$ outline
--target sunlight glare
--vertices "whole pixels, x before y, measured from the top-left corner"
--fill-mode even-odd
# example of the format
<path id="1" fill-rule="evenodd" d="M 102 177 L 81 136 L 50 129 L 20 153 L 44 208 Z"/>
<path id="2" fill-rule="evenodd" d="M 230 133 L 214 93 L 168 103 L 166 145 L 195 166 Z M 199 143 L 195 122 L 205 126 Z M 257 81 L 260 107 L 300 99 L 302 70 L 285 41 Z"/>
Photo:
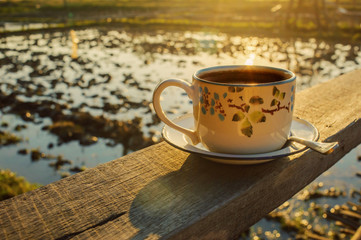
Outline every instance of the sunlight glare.
<path id="1" fill-rule="evenodd" d="M 252 55 L 251 53 L 246 61 L 245 60 L 245 65 L 253 65 L 254 63 L 255 55 L 253 52 Z"/>

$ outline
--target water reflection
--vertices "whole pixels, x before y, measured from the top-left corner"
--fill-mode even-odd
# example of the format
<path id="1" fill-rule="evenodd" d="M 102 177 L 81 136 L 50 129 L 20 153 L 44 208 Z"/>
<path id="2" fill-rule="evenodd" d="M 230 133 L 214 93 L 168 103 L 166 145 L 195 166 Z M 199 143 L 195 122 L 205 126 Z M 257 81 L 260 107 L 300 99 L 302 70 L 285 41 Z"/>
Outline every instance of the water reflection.
<path id="1" fill-rule="evenodd" d="M 304 40 L 295 38 L 287 39 L 252 37 L 243 37 L 223 33 L 201 32 L 171 32 L 159 31 L 145 32 L 96 29 L 88 29 L 69 32 L 57 32 L 4 37 L 0 39 L 0 96 L 1 122 L 8 122 L 8 126 L 0 130 L 12 131 L 19 124 L 30 125 L 16 133 L 29 140 L 11 148 L 0 148 L 0 155 L 8 157 L 0 160 L 1 167 L 10 168 L 32 181 L 47 183 L 59 177 L 59 169 L 67 171 L 76 165 L 86 165 L 90 167 L 113 159 L 159 141 L 161 126 L 159 119 L 155 116 L 150 102 L 153 88 L 159 81 L 172 77 L 182 78 L 189 80 L 192 73 L 201 67 L 224 64 L 249 64 L 266 65 L 287 68 L 298 74 L 298 90 L 306 88 L 357 68 L 361 61 L 360 45 L 335 43 L 310 39 Z M 49 176 L 37 179 L 38 173 L 35 167 L 33 173 L 19 169 L 15 162 L 29 162 L 29 156 L 19 155 L 17 151 L 25 149 L 34 149 L 70 160 L 72 164 L 62 166 Z M 171 118 L 192 110 L 183 92 L 176 89 L 170 89 L 162 95 L 164 107 Z M 52 163 L 57 161 L 55 156 Z"/>

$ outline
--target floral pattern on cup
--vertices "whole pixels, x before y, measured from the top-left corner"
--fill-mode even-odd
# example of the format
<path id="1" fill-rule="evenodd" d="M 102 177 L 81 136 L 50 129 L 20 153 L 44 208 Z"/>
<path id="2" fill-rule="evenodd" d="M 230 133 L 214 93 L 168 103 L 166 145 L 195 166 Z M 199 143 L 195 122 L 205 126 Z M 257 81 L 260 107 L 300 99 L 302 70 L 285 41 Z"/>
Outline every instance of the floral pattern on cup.
<path id="1" fill-rule="evenodd" d="M 220 95 L 216 93 L 211 94 L 206 86 L 203 90 L 200 86 L 199 90 L 201 94 L 200 98 L 200 102 L 202 105 L 201 110 L 203 114 L 205 114 L 209 111 L 211 115 L 217 115 L 220 120 L 224 122 L 226 115 L 225 111 L 221 102 Z M 228 93 L 224 93 L 221 97 L 226 98 L 227 94 Z"/>
<path id="2" fill-rule="evenodd" d="M 226 98 L 230 95 L 226 92 L 222 93 L 211 93 L 207 87 L 199 87 L 200 95 L 201 110 L 204 115 L 209 112 L 212 115 L 217 115 L 220 120 L 224 121 L 227 116 L 222 104 L 226 104 L 230 108 L 234 108 L 239 110 L 231 116 L 231 120 L 235 122 L 240 122 L 241 131 L 246 137 L 251 137 L 253 133 L 253 124 L 259 124 L 267 121 L 267 114 L 273 115 L 280 111 L 293 111 L 295 89 L 292 85 L 291 92 L 291 102 L 283 103 L 287 92 L 282 92 L 275 86 L 273 87 L 272 92 L 273 99 L 269 106 L 262 106 L 261 110 L 253 110 L 251 106 L 260 105 L 265 105 L 263 98 L 259 96 L 253 96 L 249 99 L 245 99 L 242 94 L 243 88 L 241 87 L 228 87 L 228 93 L 238 93 L 239 95 L 236 104 L 234 98 Z"/>

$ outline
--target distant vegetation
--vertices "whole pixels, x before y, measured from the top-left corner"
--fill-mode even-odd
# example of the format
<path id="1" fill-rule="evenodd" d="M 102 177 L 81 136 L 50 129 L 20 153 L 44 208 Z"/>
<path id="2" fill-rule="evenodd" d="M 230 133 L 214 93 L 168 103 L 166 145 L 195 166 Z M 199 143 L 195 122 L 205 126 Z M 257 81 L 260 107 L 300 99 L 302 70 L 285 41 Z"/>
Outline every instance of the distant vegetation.
<path id="1" fill-rule="evenodd" d="M 325 0 L 324 4 L 320 1 L 308 0 L 282 0 L 278 1 L 272 0 L 200 0 L 196 1 L 186 0 L 101 0 L 56 0 L 52 1 L 40 0 L 30 0 L 24 1 L 9 0 L 0 2 L 0 22 L 43 23 L 45 28 L 56 28 L 112 24 L 116 24 L 178 26 L 192 28 L 214 28 L 222 30 L 231 30 L 242 31 L 246 33 L 278 32 L 286 28 L 285 33 L 305 32 L 319 35 L 321 33 L 327 37 L 341 37 L 346 34 L 346 37 L 361 38 L 357 34 L 361 29 L 361 4 L 361 0 Z M 24 30 L 30 30 L 24 26 Z"/>

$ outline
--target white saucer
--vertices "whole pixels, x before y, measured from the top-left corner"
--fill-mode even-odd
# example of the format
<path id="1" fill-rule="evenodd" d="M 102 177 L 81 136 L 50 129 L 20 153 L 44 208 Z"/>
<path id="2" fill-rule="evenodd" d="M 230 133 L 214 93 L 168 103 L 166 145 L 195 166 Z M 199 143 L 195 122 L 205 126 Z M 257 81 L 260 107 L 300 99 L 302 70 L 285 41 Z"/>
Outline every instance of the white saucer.
<path id="1" fill-rule="evenodd" d="M 248 165 L 253 164 L 258 164 L 274 160 L 275 159 L 292 155 L 302 151 L 308 148 L 303 145 L 296 143 L 287 143 L 279 150 L 265 153 L 253 154 L 231 154 L 212 152 L 205 148 L 201 143 L 194 145 L 191 142 L 184 134 L 166 125 L 165 126 L 162 131 L 162 135 L 166 142 L 175 147 L 181 150 L 199 155 L 204 158 L 217 162 L 228 164 Z M 305 120 L 298 118 L 294 118 L 292 124 L 291 129 L 292 135 L 313 141 L 317 141 L 319 137 L 319 133 L 315 126 Z M 172 120 L 177 124 L 186 128 L 193 129 L 194 127 L 194 120 L 193 115 L 190 113 Z"/>

